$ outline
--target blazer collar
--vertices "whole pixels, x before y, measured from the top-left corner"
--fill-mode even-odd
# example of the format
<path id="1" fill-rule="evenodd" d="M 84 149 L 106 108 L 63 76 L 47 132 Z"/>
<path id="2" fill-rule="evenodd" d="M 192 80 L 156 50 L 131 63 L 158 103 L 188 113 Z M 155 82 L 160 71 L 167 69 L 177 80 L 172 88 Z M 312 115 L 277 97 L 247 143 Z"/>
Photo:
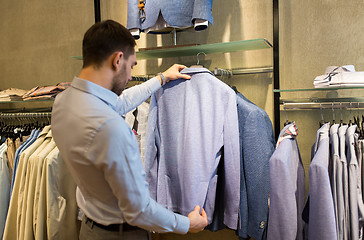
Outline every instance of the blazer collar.
<path id="1" fill-rule="evenodd" d="M 212 72 L 205 68 L 201 67 L 196 67 L 192 68 L 185 68 L 180 72 L 183 74 L 192 74 L 190 75 L 194 74 L 203 73 L 208 73 L 214 76 L 214 74 Z"/>

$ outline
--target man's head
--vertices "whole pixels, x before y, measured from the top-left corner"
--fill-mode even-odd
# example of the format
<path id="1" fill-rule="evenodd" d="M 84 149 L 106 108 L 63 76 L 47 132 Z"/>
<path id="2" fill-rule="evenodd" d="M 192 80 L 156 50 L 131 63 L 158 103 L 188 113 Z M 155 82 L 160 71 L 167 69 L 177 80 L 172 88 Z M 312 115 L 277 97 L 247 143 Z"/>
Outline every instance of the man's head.
<path id="1" fill-rule="evenodd" d="M 133 37 L 130 33 L 125 27 L 118 23 L 112 20 L 106 20 L 95 24 L 90 28 L 87 31 L 84 36 L 82 49 L 83 53 L 83 68 L 93 65 L 96 67 L 101 67 L 102 63 L 106 60 L 113 54 L 118 51 L 123 52 L 125 60 L 126 59 L 135 52 L 134 48 L 136 43 Z"/>
<path id="2" fill-rule="evenodd" d="M 99 69 L 106 65 L 113 72 L 113 76 L 110 89 L 117 94 L 120 95 L 127 83 L 131 78 L 131 70 L 136 63 L 136 57 L 134 48 L 136 44 L 134 38 L 126 28 L 120 24 L 112 20 L 107 20 L 95 24 L 85 33 L 83 41 L 83 69 L 91 66 L 95 69 Z"/>

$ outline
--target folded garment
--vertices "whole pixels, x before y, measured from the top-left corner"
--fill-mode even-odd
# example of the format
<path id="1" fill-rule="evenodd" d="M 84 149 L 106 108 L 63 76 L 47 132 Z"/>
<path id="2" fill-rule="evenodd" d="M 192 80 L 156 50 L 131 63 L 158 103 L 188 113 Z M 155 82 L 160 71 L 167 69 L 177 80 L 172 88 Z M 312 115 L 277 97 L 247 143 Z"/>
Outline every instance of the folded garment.
<path id="1" fill-rule="evenodd" d="M 316 88 L 335 87 L 343 87 L 362 86 L 364 83 L 364 72 L 357 72 L 355 71 L 355 67 L 352 65 L 346 65 L 340 67 L 334 66 L 330 66 L 326 68 L 325 73 L 324 75 L 317 76 L 314 80 L 314 87 Z"/>
<path id="2" fill-rule="evenodd" d="M 64 83 L 59 83 L 55 86 L 46 86 L 40 87 L 38 86 L 33 88 L 25 94 L 23 95 L 23 99 L 25 100 L 36 99 L 40 99 L 39 96 L 51 96 L 48 98 L 53 98 L 59 93 L 63 91 L 70 86 L 70 82 L 62 82 Z M 43 97 L 46 98 L 48 97 Z"/>
<path id="3" fill-rule="evenodd" d="M 26 90 L 15 88 L 10 88 L 5 90 L 4 90 L 0 92 L 0 98 L 15 97 L 21 97 L 28 91 Z"/>
<path id="4" fill-rule="evenodd" d="M 54 93 L 56 94 L 44 95 L 36 96 L 23 98 L 23 101 L 38 100 L 51 100 L 55 99 L 55 98 L 58 93 Z"/>
<path id="5" fill-rule="evenodd" d="M 7 97 L 0 97 L 0 102 L 15 101 L 21 101 L 23 100 L 22 97 L 18 96 L 11 96 Z"/>

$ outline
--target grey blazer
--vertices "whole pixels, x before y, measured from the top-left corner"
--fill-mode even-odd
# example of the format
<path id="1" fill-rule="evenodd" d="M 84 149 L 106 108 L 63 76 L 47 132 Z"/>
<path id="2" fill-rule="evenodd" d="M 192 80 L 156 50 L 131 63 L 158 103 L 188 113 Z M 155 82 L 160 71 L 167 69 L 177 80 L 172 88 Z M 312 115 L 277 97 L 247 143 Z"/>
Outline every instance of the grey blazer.
<path id="1" fill-rule="evenodd" d="M 202 19 L 207 20 L 213 25 L 212 8 L 212 0 L 197 0 L 199 1 L 191 0 L 146 0 L 145 7 L 146 20 L 142 23 L 139 18 L 139 13 L 138 2 L 140 1 L 134 0 L 128 0 L 128 4 L 127 27 L 129 29 L 138 28 L 142 30 L 148 29 L 156 24 L 158 17 L 160 13 L 168 24 L 175 27 L 179 27 L 192 26 L 195 19 Z"/>
<path id="2" fill-rule="evenodd" d="M 305 203 L 305 178 L 304 169 L 296 140 L 297 132 L 281 141 L 277 148 L 270 159 L 269 163 L 270 169 L 270 204 L 268 230 L 268 240 L 287 239 L 293 239 L 303 240 L 303 229 L 304 223 L 301 216 Z M 287 132 L 291 127 L 295 126 L 295 122 L 284 127 L 280 134 L 279 138 Z"/>
<path id="3" fill-rule="evenodd" d="M 328 171 L 329 159 L 329 132 L 330 124 L 328 122 L 318 130 L 315 144 L 313 147 L 313 157 L 309 169 L 309 180 L 310 184 L 309 193 L 309 216 L 308 235 L 308 239 L 313 240 L 330 240 L 337 239 L 335 215 L 329 175 Z"/>

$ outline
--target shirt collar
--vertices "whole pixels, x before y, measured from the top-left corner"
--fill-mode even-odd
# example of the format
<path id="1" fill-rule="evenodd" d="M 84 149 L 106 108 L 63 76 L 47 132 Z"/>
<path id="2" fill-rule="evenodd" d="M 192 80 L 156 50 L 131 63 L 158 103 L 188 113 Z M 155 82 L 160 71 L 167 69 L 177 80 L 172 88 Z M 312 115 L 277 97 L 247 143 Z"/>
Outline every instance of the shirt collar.
<path id="1" fill-rule="evenodd" d="M 204 73 L 208 73 L 214 76 L 214 74 L 212 72 L 205 68 L 201 67 L 196 67 L 192 68 L 185 68 L 180 72 L 183 74 L 191 74 Z"/>
<path id="2" fill-rule="evenodd" d="M 84 92 L 86 92 L 95 96 L 103 101 L 109 105 L 115 110 L 116 108 L 117 101 L 118 97 L 115 93 L 99 85 L 89 81 L 76 77 L 75 76 L 71 84 L 71 87 L 75 88 Z"/>

